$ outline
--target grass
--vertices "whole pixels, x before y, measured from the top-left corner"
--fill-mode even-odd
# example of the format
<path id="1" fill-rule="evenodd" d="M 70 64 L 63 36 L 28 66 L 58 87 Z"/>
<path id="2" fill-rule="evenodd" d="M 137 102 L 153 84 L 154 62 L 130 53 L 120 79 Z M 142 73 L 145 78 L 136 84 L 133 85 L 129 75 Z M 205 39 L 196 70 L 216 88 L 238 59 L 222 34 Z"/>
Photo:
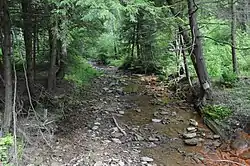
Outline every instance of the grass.
<path id="1" fill-rule="evenodd" d="M 72 59 L 70 59 L 70 63 L 68 66 L 68 70 L 65 76 L 65 79 L 73 82 L 77 84 L 77 85 L 81 85 L 88 84 L 89 81 L 93 78 L 97 76 L 101 75 L 101 71 L 99 71 L 93 68 L 83 57 L 79 56 L 72 56 Z"/>
<path id="2" fill-rule="evenodd" d="M 211 119 L 215 119 L 222 120 L 226 118 L 227 117 L 232 114 L 232 110 L 227 107 L 219 105 L 209 105 L 205 107 L 204 106 L 203 112 L 205 116 Z"/>

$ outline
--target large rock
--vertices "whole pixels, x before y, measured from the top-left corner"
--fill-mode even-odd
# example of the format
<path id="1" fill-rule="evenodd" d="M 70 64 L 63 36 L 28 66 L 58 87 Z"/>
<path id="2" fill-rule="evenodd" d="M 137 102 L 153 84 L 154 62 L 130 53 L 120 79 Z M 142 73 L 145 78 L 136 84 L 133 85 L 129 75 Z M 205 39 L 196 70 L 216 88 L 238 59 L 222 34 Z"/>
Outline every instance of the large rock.
<path id="1" fill-rule="evenodd" d="M 153 162 L 155 160 L 153 158 L 147 157 L 141 157 L 141 161 L 146 162 Z"/>
<path id="2" fill-rule="evenodd" d="M 197 134 L 195 133 L 184 133 L 183 136 L 184 138 L 188 139 L 196 137 Z"/>
<path id="3" fill-rule="evenodd" d="M 188 139 L 184 140 L 184 142 L 186 145 L 195 146 L 198 144 L 199 140 L 200 139 L 194 138 L 190 139 Z"/>

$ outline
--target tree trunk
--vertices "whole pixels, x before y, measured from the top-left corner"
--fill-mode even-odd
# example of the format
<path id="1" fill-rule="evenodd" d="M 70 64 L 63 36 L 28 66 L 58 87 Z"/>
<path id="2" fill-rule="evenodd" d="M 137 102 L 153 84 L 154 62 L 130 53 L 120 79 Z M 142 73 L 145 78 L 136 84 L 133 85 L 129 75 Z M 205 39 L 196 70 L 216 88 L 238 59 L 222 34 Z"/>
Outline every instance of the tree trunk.
<path id="1" fill-rule="evenodd" d="M 12 48 L 11 35 L 11 26 L 9 12 L 7 0 L 1 0 L 0 3 L 0 14 L 1 34 L 1 38 L 3 57 L 4 70 L 5 90 L 5 106 L 4 113 L 3 126 L 3 130 L 4 134 L 8 134 L 11 125 L 12 117 L 12 110 L 13 98 L 12 79 L 12 70 L 11 59 L 12 51 L 11 53 Z"/>
<path id="2" fill-rule="evenodd" d="M 56 73 L 58 69 L 57 65 L 56 67 L 57 50 L 57 23 L 53 28 L 52 26 L 51 33 L 52 37 L 51 41 L 50 45 L 51 43 L 50 58 L 50 67 L 48 75 L 48 89 L 49 91 L 53 91 L 56 86 Z"/>
<path id="3" fill-rule="evenodd" d="M 36 72 L 36 57 L 38 49 L 37 47 L 38 45 L 38 36 L 37 21 L 36 23 L 37 19 L 35 15 L 35 20 L 33 28 L 33 57 L 32 61 L 33 59 L 32 63 L 34 75 L 35 78 Z"/>
<path id="4" fill-rule="evenodd" d="M 22 8 L 23 26 L 23 30 L 25 47 L 26 55 L 26 56 L 27 74 L 30 91 L 32 94 L 34 91 L 34 59 L 32 49 L 32 35 L 33 29 L 32 31 L 32 26 L 31 13 L 32 15 L 31 8 L 31 1 L 29 0 L 22 0 Z"/>
<path id="5" fill-rule="evenodd" d="M 202 44 L 199 30 L 197 20 L 195 11 L 195 7 L 194 0 L 187 0 L 188 5 L 189 23 L 192 36 L 193 50 L 193 55 L 194 53 L 196 63 L 193 65 L 196 65 L 197 69 L 197 75 L 201 86 L 201 90 L 200 97 L 201 98 L 204 103 L 207 95 L 210 90 L 211 90 L 210 83 L 206 67 L 205 61 L 203 55 L 203 48 Z"/>
<path id="6" fill-rule="evenodd" d="M 60 54 L 60 58 L 59 71 L 57 73 L 58 78 L 63 79 L 65 75 L 66 68 L 66 64 L 65 64 L 67 56 L 67 45 L 66 41 L 61 41 L 60 44 L 60 51 L 61 49 Z"/>
<path id="7" fill-rule="evenodd" d="M 233 72 L 237 74 L 238 72 L 237 64 L 236 49 L 235 50 L 236 44 L 236 14 L 235 10 L 236 11 L 235 7 L 234 0 L 231 0 L 231 13 L 232 17 L 231 24 L 231 46 L 232 56 Z"/>
<path id="8" fill-rule="evenodd" d="M 192 87 L 192 83 L 190 77 L 190 75 L 187 62 L 186 56 L 184 48 L 185 48 L 184 40 L 182 35 L 180 35 L 181 49 L 182 54 L 183 58 L 184 66 L 186 77 L 188 80 L 190 86 Z"/>

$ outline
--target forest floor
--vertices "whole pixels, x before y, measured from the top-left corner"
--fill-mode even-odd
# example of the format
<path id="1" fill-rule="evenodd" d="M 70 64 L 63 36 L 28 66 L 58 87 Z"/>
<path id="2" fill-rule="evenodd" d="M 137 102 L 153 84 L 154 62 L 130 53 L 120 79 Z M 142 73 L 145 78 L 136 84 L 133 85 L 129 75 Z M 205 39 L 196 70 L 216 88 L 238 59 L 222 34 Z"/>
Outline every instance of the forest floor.
<path id="1" fill-rule="evenodd" d="M 189 103 L 176 97 L 175 93 L 169 90 L 168 87 L 161 83 L 156 81 L 156 77 L 152 76 L 136 75 L 127 75 L 111 67 L 98 68 L 105 73 L 98 78 L 94 79 L 86 86 L 82 90 L 80 94 L 74 96 L 70 90 L 75 87 L 60 88 L 68 93 L 59 94 L 54 97 L 57 102 L 51 101 L 52 106 L 47 108 L 42 107 L 36 113 L 45 118 L 37 124 L 37 118 L 26 119 L 19 122 L 19 130 L 28 141 L 30 145 L 25 146 L 23 154 L 23 165 L 36 166 L 157 166 L 163 166 L 216 165 L 223 165 L 235 163 L 235 165 L 246 164 L 249 158 L 249 151 L 243 156 L 247 156 L 243 160 L 238 156 L 245 152 L 249 147 L 240 141 L 233 154 L 229 146 L 224 146 L 224 152 L 215 149 L 223 144 L 218 135 L 213 134 L 203 123 L 200 117 Z M 228 152 L 237 158 L 232 159 L 228 156 Z M 241 144 L 243 148 L 238 148 Z M 54 107 L 57 104 L 58 108 Z"/>

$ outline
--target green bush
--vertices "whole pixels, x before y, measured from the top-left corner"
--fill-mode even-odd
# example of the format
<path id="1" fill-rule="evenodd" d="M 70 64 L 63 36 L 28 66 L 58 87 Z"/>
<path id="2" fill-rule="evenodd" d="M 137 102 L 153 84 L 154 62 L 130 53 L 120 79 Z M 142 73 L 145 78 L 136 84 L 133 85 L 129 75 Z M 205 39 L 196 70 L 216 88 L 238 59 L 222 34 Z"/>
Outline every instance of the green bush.
<path id="1" fill-rule="evenodd" d="M 68 61 L 70 62 L 68 66 L 68 70 L 66 74 L 65 79 L 68 80 L 72 81 L 79 85 L 85 84 L 91 79 L 101 74 L 101 72 L 93 68 L 83 57 L 79 56 L 71 56 L 71 59 Z"/>
<path id="2" fill-rule="evenodd" d="M 10 148 L 13 144 L 13 136 L 9 135 L 5 135 L 7 136 L 0 138 L 0 160 L 1 164 L 5 165 L 3 166 L 7 166 L 9 165 L 8 162 L 9 162 L 8 160 L 9 150 Z"/>
<path id="3" fill-rule="evenodd" d="M 227 69 L 225 69 L 222 74 L 221 83 L 222 84 L 228 87 L 232 87 L 235 86 L 236 82 L 237 84 L 238 79 L 237 75 L 233 72 Z"/>
<path id="4" fill-rule="evenodd" d="M 211 119 L 217 119 L 221 120 L 227 117 L 232 114 L 231 108 L 230 110 L 228 107 L 227 107 L 219 105 L 209 105 L 203 108 L 203 112 L 205 116 Z"/>

